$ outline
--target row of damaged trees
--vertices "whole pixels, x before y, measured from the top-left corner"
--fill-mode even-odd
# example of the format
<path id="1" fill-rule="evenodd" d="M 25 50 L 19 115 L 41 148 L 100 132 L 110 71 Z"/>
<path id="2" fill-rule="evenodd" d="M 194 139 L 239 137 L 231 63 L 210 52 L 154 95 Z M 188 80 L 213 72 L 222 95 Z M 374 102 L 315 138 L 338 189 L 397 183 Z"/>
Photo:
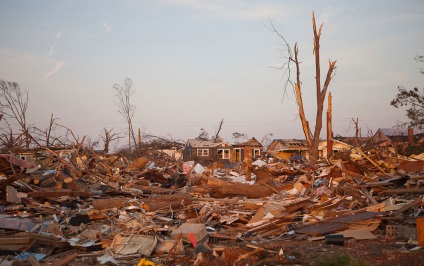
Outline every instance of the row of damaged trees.
<path id="1" fill-rule="evenodd" d="M 50 148 L 54 147 L 67 148 L 72 146 L 85 144 L 91 148 L 95 148 L 102 141 L 104 145 L 104 152 L 107 153 L 111 150 L 111 143 L 124 137 L 122 133 L 113 132 L 114 129 L 103 129 L 97 140 L 93 140 L 88 136 L 78 137 L 70 128 L 60 124 L 60 120 L 51 114 L 50 120 L 47 127 L 43 129 L 29 123 L 28 119 L 29 93 L 16 82 L 11 82 L 0 80 L 0 151 L 8 151 L 27 150 L 31 148 L 43 147 Z M 131 104 L 130 100 L 135 91 L 132 87 L 132 82 L 130 78 L 125 78 L 123 86 L 116 84 L 112 87 L 115 94 L 115 101 L 119 112 L 125 119 L 128 124 L 128 148 L 121 151 L 131 154 L 131 149 L 136 157 L 142 150 L 146 150 L 150 147 L 180 147 L 183 143 L 170 137 L 159 137 L 152 135 L 145 135 L 143 143 L 140 140 L 140 130 L 138 142 L 136 139 L 132 122 L 135 110 L 135 106 Z"/>
<path id="2" fill-rule="evenodd" d="M 17 82 L 11 82 L 0 80 L 0 149 L 9 151 L 27 149 L 34 147 L 39 147 L 43 146 L 48 148 L 57 146 L 66 147 L 74 143 L 80 143 L 79 137 L 74 135 L 72 130 L 60 124 L 58 119 L 51 114 L 49 123 L 47 127 L 43 129 L 30 124 L 28 122 L 27 116 L 29 100 L 28 91 L 24 90 Z M 60 132 L 59 137 L 55 132 Z"/>
<path id="3" fill-rule="evenodd" d="M 47 127 L 43 129 L 29 123 L 28 118 L 29 95 L 27 90 L 21 88 L 17 82 L 11 82 L 0 80 L 0 150 L 8 151 L 19 150 L 26 150 L 35 147 L 44 147 L 48 148 L 55 147 L 68 147 L 74 143 L 79 143 L 85 140 L 88 146 L 95 146 L 97 141 L 93 141 L 88 137 L 81 138 L 75 135 L 71 129 L 59 123 L 60 120 L 51 114 L 49 122 Z M 104 129 L 104 136 L 101 136 L 105 144 L 105 149 L 108 149 L 110 143 L 118 138 L 118 134 L 112 132 L 113 130 Z"/>
<path id="4" fill-rule="evenodd" d="M 91 137 L 85 137 L 81 138 L 75 135 L 71 129 L 59 123 L 59 119 L 51 115 L 49 123 L 47 127 L 43 129 L 35 126 L 29 123 L 27 118 L 29 102 L 29 96 L 28 91 L 24 89 L 16 82 L 12 82 L 0 80 L 0 149 L 5 151 L 22 150 L 26 150 L 35 147 L 44 147 L 48 148 L 55 147 L 68 147 L 74 143 L 78 143 L 86 141 L 88 146 L 95 146 L 98 141 L 91 141 Z M 104 135 L 100 136 L 105 145 L 105 150 L 107 153 L 111 142 L 119 138 L 119 134 L 113 133 L 113 129 L 110 130 L 104 129 Z"/>

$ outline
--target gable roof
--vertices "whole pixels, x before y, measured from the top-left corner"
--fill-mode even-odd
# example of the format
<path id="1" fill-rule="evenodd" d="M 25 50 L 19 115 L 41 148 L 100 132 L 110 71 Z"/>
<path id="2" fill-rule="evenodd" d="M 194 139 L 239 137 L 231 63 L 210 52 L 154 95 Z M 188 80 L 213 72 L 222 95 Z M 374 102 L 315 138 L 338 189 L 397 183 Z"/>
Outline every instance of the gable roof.
<path id="1" fill-rule="evenodd" d="M 347 147 L 348 148 L 353 148 L 353 146 L 348 143 L 340 141 L 336 139 L 333 139 L 333 145 L 336 144 Z M 327 147 L 327 140 L 324 140 L 319 142 L 319 146 L 323 147 Z"/>
<path id="2" fill-rule="evenodd" d="M 305 141 L 293 139 L 274 139 L 269 147 L 269 149 L 273 149 L 276 144 L 277 143 L 281 143 L 282 146 L 283 144 L 284 150 L 307 150 L 308 148 L 308 147 Z"/>
<path id="3" fill-rule="evenodd" d="M 208 148 L 220 146 L 228 146 L 229 144 L 225 142 L 215 142 L 211 140 L 202 140 L 192 139 L 188 139 L 187 141 L 187 145 L 190 145 L 191 147 L 202 148 Z"/>
<path id="4" fill-rule="evenodd" d="M 263 146 L 260 142 L 253 137 L 253 138 L 250 139 L 245 142 L 239 144 L 235 144 L 232 146 L 236 146 L 241 147 L 241 146 L 246 147 L 258 147 L 262 148 Z"/>
<path id="5" fill-rule="evenodd" d="M 408 133 L 407 129 L 401 128 L 380 128 L 379 130 L 384 134 L 387 136 L 406 136 Z"/>

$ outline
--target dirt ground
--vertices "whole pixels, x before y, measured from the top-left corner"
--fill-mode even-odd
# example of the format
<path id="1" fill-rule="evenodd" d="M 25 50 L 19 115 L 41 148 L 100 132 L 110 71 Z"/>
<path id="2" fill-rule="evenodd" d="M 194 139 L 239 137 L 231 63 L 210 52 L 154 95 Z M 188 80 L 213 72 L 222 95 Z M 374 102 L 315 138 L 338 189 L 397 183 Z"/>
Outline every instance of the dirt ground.
<path id="1" fill-rule="evenodd" d="M 393 266 L 400 265 L 424 265 L 424 252 L 421 248 L 415 251 L 410 251 L 414 246 L 388 239 L 380 239 L 376 240 L 350 240 L 346 241 L 344 246 L 332 245 L 326 245 L 323 240 L 319 241 L 310 241 L 282 240 L 264 243 L 252 243 L 252 246 L 261 247 L 265 249 L 257 253 L 253 248 L 246 247 L 251 243 L 235 242 L 231 245 L 224 244 L 225 246 L 224 251 L 216 252 L 218 258 L 211 254 L 208 256 L 196 256 L 194 251 L 186 253 L 186 256 L 176 257 L 170 260 L 161 260 L 166 265 L 193 265 L 198 258 L 201 258 L 197 265 L 217 265 L 221 266 L 226 265 L 332 265 L 336 266 L 343 265 Z M 244 257 L 240 260 L 240 256 L 251 252 L 251 255 Z M 347 257 L 351 259 L 350 261 L 342 260 Z"/>

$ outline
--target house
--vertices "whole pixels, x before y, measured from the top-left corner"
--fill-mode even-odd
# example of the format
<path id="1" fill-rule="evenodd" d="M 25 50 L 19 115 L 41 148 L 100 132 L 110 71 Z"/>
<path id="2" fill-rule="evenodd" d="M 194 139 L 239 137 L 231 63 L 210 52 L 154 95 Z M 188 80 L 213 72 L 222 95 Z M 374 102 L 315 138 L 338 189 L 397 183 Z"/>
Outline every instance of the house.
<path id="1" fill-rule="evenodd" d="M 231 155 L 232 147 L 229 143 L 223 142 L 216 142 L 209 140 L 204 140 L 188 139 L 183 151 L 183 161 L 189 161 L 193 160 L 198 161 L 216 161 L 222 163 L 230 163 L 230 159 Z"/>
<path id="2" fill-rule="evenodd" d="M 418 131 L 422 134 L 422 130 L 411 128 L 405 129 L 407 128 L 379 128 L 372 138 L 373 138 L 373 140 L 378 146 L 382 147 L 386 146 L 390 146 L 394 143 L 403 143 L 412 142 L 416 141 L 414 131 Z M 421 134 L 416 134 L 419 135 Z"/>
<path id="3" fill-rule="evenodd" d="M 346 151 L 350 151 L 353 147 L 353 146 L 338 140 L 334 139 L 333 140 L 333 149 L 332 147 L 333 153 L 334 153 Z M 327 142 L 326 140 L 320 142 L 318 148 L 319 152 L 319 156 L 327 158 Z"/>
<path id="4" fill-rule="evenodd" d="M 254 138 L 252 138 L 243 143 L 237 144 L 233 144 L 233 149 L 231 161 L 234 162 L 241 162 L 246 158 L 247 158 L 253 161 L 256 159 L 260 158 L 262 154 L 263 146 L 259 141 Z"/>
<path id="5" fill-rule="evenodd" d="M 270 145 L 268 149 L 268 154 L 279 159 L 290 160 L 290 156 L 295 154 L 299 154 L 305 157 L 306 159 L 308 156 L 308 147 L 306 143 L 306 142 L 300 140 L 292 139 L 274 139 Z"/>
<path id="6" fill-rule="evenodd" d="M 366 144 L 370 141 L 370 138 L 368 137 L 357 137 L 359 138 L 353 137 L 334 137 L 334 140 L 337 140 L 350 145 L 355 146 L 356 146 L 356 142 L 358 142 L 358 146 L 362 146 Z"/>

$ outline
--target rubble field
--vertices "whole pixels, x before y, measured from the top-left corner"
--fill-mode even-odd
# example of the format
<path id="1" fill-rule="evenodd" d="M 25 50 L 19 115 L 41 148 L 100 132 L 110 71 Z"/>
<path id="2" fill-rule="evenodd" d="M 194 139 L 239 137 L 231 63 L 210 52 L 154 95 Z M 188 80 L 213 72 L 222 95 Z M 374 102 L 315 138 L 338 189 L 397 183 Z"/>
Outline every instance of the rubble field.
<path id="1" fill-rule="evenodd" d="M 88 147 L 80 145 L 67 149 L 42 148 L 21 153 L 0 154 L 0 265 L 221 265 L 421 265 L 424 260 L 424 214 L 423 210 L 424 180 L 424 155 L 405 157 L 395 154 L 373 150 L 363 151 L 357 148 L 348 153 L 336 153 L 330 160 L 324 159 L 314 165 L 291 163 L 275 160 L 260 160 L 228 164 L 188 162 L 177 161 L 166 154 L 156 158 L 141 157 L 131 160 L 120 154 L 98 154 Z"/>

